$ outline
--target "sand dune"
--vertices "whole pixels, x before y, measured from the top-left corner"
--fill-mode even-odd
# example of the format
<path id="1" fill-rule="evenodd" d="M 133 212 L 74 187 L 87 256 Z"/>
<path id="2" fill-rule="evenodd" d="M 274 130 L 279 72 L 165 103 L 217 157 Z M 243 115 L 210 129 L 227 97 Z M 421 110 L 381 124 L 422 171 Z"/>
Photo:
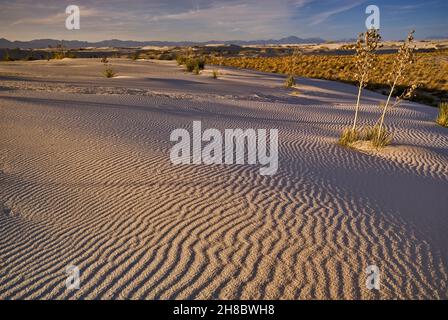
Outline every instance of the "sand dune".
<path id="1" fill-rule="evenodd" d="M 184 73 L 174 64 L 139 61 L 111 60 L 121 79 L 101 78 L 102 65 L 97 61 L 74 59 L 69 61 L 0 63 L 0 199 L 3 209 L 0 213 L 0 299 L 181 299 L 323 299 L 403 299 L 448 299 L 448 196 L 448 131 L 434 124 L 436 109 L 412 103 L 405 104 L 391 112 L 386 124 L 396 131 L 395 144 L 375 156 L 346 149 L 335 144 L 341 129 L 351 121 L 356 87 L 322 80 L 298 79 L 299 97 L 290 96 L 281 76 L 227 69 L 217 81 L 205 73 L 199 76 Z M 191 127 L 193 120 L 201 120 L 204 128 L 279 128 L 279 170 L 275 176 L 261 176 L 256 165 L 172 165 L 169 158 L 171 130 Z M 380 95 L 368 93 L 362 104 L 363 119 L 372 122 L 377 119 Z M 381 290 L 367 291 L 365 268 L 373 263 L 381 269 Z M 67 291 L 65 269 L 70 263 L 81 269 L 81 286 L 79 290 Z"/>

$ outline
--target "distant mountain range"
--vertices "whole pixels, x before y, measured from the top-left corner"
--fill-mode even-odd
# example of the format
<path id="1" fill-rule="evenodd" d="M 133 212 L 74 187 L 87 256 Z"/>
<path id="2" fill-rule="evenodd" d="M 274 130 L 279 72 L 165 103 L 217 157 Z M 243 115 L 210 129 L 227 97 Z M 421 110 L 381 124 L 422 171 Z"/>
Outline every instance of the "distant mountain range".
<path id="1" fill-rule="evenodd" d="M 292 44 L 315 43 L 322 43 L 326 40 L 319 38 L 301 38 L 294 36 L 290 36 L 280 39 L 258 40 L 244 41 L 240 40 L 230 41 L 215 41 L 215 40 L 203 42 L 182 41 L 178 42 L 174 41 L 127 41 L 114 39 L 96 42 L 92 42 L 73 40 L 64 40 L 63 42 L 65 47 L 73 49 L 75 48 L 92 47 L 133 47 L 156 46 L 184 46 L 205 45 L 220 44 L 245 46 L 243 45 L 270 45 Z M 1 37 L 0 42 L 0 48 L 7 48 L 38 49 L 47 48 L 50 46 L 55 47 L 62 42 L 61 41 L 52 39 L 40 39 L 28 41 L 10 41 Z"/>

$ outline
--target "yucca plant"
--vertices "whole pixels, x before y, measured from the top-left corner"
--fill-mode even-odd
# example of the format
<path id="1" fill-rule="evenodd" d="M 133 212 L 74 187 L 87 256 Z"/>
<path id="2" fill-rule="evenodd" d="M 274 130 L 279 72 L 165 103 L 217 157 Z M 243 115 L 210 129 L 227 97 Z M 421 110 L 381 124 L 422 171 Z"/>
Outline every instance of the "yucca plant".
<path id="1" fill-rule="evenodd" d="M 294 77 L 296 69 L 298 59 L 301 53 L 300 48 L 298 47 L 296 47 L 293 52 L 292 59 L 291 57 L 290 63 L 288 69 L 288 76 L 285 82 L 285 86 L 289 88 L 290 88 L 296 85 L 296 82 Z"/>
<path id="2" fill-rule="evenodd" d="M 409 34 L 407 38 L 400 47 L 396 58 L 393 64 L 392 72 L 390 74 L 391 78 L 390 83 L 391 86 L 390 91 L 382 112 L 379 122 L 376 140 L 381 142 L 383 133 L 383 128 L 385 116 L 390 105 L 390 101 L 393 94 L 395 90 L 397 83 L 403 79 L 407 70 L 414 62 L 414 55 L 415 45 L 413 45 L 414 35 L 415 31 L 413 29 Z M 412 97 L 418 85 L 414 84 L 406 90 L 405 90 L 401 96 L 397 97 L 396 101 L 393 106 L 394 107 L 398 105 L 403 99 Z"/>
<path id="3" fill-rule="evenodd" d="M 355 78 L 358 82 L 358 91 L 357 100 L 355 108 L 355 114 L 352 129 L 354 131 L 356 131 L 357 124 L 359 111 L 361 94 L 364 87 L 366 87 L 372 72 L 374 69 L 374 53 L 379 46 L 380 41 L 381 37 L 378 30 L 372 28 L 365 33 L 359 34 L 357 42 L 355 46 L 356 54 L 355 61 L 355 65 L 356 69 Z"/>
<path id="4" fill-rule="evenodd" d="M 448 127 L 448 103 L 446 102 L 442 102 L 444 103 L 440 103 L 439 108 L 439 113 L 437 118 L 436 121 L 439 125 L 446 127 Z"/>

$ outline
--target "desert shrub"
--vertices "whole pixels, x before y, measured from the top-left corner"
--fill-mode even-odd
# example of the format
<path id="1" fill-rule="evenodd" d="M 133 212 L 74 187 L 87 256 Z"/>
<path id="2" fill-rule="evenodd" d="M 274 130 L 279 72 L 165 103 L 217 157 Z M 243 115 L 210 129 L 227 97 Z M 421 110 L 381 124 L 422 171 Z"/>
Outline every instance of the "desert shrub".
<path id="1" fill-rule="evenodd" d="M 176 60 L 178 65 L 181 66 L 179 65 L 184 65 L 186 63 L 187 59 L 187 57 L 183 55 L 178 55 L 177 57 L 176 55 Z"/>
<path id="2" fill-rule="evenodd" d="M 115 76 L 116 74 L 116 72 L 109 66 L 107 67 L 106 68 L 103 73 L 106 78 L 111 78 Z"/>
<path id="3" fill-rule="evenodd" d="M 439 108 L 439 113 L 437 118 L 436 121 L 439 125 L 446 127 L 448 127 L 448 103 L 446 102 L 442 102 L 444 103 L 440 103 Z"/>
<path id="4" fill-rule="evenodd" d="M 101 63 L 107 64 L 109 62 L 106 56 L 103 56 L 101 60 Z"/>
<path id="5" fill-rule="evenodd" d="M 199 73 L 199 71 L 204 69 L 205 67 L 205 63 L 204 59 L 200 58 L 188 58 L 186 61 L 185 65 L 188 72 L 195 72 Z"/>
<path id="6" fill-rule="evenodd" d="M 213 70 L 212 73 L 212 77 L 213 79 L 217 79 L 219 74 L 218 70 Z"/>
<path id="7" fill-rule="evenodd" d="M 61 52 L 53 52 L 52 57 L 53 59 L 60 60 L 64 58 L 65 56 L 65 54 Z"/>
<path id="8" fill-rule="evenodd" d="M 286 87 L 290 88 L 296 85 L 296 83 L 295 79 L 293 75 L 289 75 L 286 79 L 285 84 Z"/>

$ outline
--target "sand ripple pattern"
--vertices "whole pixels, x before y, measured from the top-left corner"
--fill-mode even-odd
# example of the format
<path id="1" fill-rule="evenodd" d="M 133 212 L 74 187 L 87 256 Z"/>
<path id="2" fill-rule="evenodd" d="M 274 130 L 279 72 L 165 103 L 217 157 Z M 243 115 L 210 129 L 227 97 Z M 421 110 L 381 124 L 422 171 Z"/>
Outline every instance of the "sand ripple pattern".
<path id="1" fill-rule="evenodd" d="M 400 107 L 391 113 L 390 124 L 396 130 L 397 146 L 375 156 L 344 149 L 335 144 L 340 128 L 349 122 L 353 106 L 342 104 L 303 105 L 295 103 L 226 99 L 178 99 L 168 96 L 118 95 L 113 96 L 19 91 L 0 93 L 0 148 L 0 298 L 5 299 L 288 299 L 393 299 L 448 299 L 447 239 L 448 133 L 433 124 L 434 109 L 413 105 Z M 169 133 L 177 127 L 191 128 L 192 120 L 203 120 L 203 127 L 226 128 L 279 128 L 279 172 L 271 177 L 260 177 L 257 166 L 191 165 L 172 166 L 169 160 Z M 77 292 L 65 289 L 65 266 L 75 263 L 81 270 L 81 288 Z M 373 293 L 365 288 L 365 267 L 377 264 L 381 271 L 381 290 Z M 375 119 L 378 110 L 367 111 L 367 119 Z"/>

